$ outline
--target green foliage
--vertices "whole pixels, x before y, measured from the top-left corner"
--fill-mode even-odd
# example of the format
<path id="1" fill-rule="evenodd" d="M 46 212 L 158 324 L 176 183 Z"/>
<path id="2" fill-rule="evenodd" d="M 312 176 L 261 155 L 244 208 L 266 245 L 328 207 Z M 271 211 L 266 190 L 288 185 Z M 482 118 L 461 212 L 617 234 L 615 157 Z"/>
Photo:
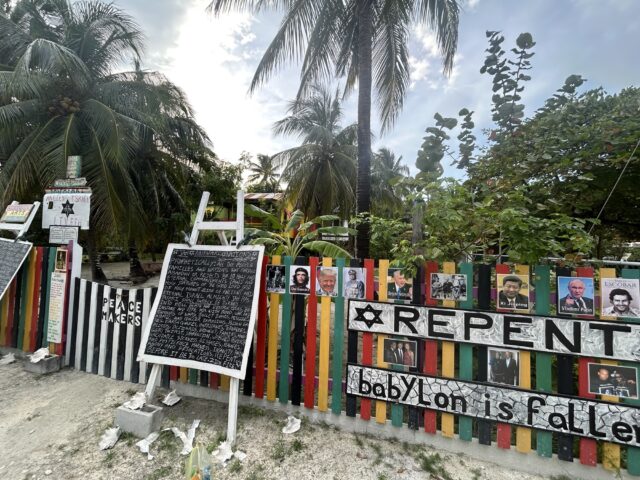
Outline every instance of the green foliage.
<path id="1" fill-rule="evenodd" d="M 444 480 L 452 480 L 452 478 L 445 468 L 443 464 L 444 460 L 439 453 L 429 454 L 421 453 L 416 457 L 419 463 L 421 468 L 426 472 L 435 477 Z"/>
<path id="2" fill-rule="evenodd" d="M 357 225 L 362 222 L 369 222 L 371 235 L 370 240 L 370 258 L 377 259 L 388 259 L 393 249 L 403 240 L 410 241 L 411 237 L 411 224 L 401 219 L 379 217 L 372 215 L 368 216 L 360 215 L 351 220 L 352 225 Z"/>
<path id="3" fill-rule="evenodd" d="M 514 61 L 505 57 L 505 52 L 501 46 L 505 38 L 496 31 L 487 31 L 486 33 L 489 43 L 488 53 L 483 66 L 480 70 L 481 73 L 487 73 L 493 76 L 492 119 L 497 125 L 500 132 L 511 131 L 522 122 L 524 115 L 524 104 L 518 103 L 521 99 L 520 93 L 525 89 L 520 83 L 528 81 L 532 78 L 524 73 L 532 68 L 529 59 L 535 54 L 529 51 L 535 44 L 530 33 L 521 33 L 516 41 L 517 48 L 510 49 L 516 57 Z"/>
<path id="4" fill-rule="evenodd" d="M 288 116 L 274 124 L 274 133 L 278 135 L 295 135 L 301 139 L 301 145 L 275 154 L 272 158 L 275 167 L 283 169 L 282 180 L 287 183 L 285 195 L 289 202 L 309 216 L 337 213 L 346 219 L 353 209 L 355 200 L 356 154 L 356 125 L 351 125 L 344 128 L 339 124 L 343 116 L 338 92 L 332 95 L 324 88 L 313 86 L 308 98 L 290 103 Z"/>
<path id="5" fill-rule="evenodd" d="M 255 161 L 248 159 L 246 167 L 251 173 L 248 178 L 250 184 L 246 190 L 258 193 L 270 193 L 279 191 L 279 178 L 278 169 L 273 156 L 258 154 Z"/>
<path id="6" fill-rule="evenodd" d="M 350 254 L 342 248 L 326 240 L 321 239 L 323 234 L 333 236 L 354 234 L 355 231 L 346 227 L 336 226 L 323 226 L 325 222 L 332 222 L 339 221 L 339 217 L 332 215 L 324 215 L 305 222 L 303 212 L 299 210 L 294 211 L 288 221 L 284 226 L 275 215 L 252 205 L 245 205 L 245 214 L 255 218 L 260 218 L 275 232 L 261 229 L 246 229 L 244 242 L 255 245 L 264 245 L 269 255 L 281 255 L 295 258 L 305 251 L 317 253 L 322 256 L 334 258 L 351 258 Z"/>
<path id="7" fill-rule="evenodd" d="M 383 217 L 391 218 L 402 214 L 404 206 L 402 196 L 402 192 L 398 185 L 401 179 L 409 175 L 409 168 L 402 164 L 402 157 L 396 158 L 394 153 L 387 148 L 380 148 L 373 158 L 371 177 L 372 189 L 372 203 L 371 214 Z"/>
<path id="8" fill-rule="evenodd" d="M 451 138 L 445 131 L 445 129 L 450 131 L 457 126 L 457 119 L 442 117 L 438 112 L 433 116 L 436 120 L 436 127 L 429 127 L 425 130 L 428 134 L 424 139 L 424 141 L 418 153 L 416 162 L 416 166 L 420 171 L 430 174 L 434 180 L 443 174 L 443 168 L 440 162 L 449 149 L 444 143 Z"/>

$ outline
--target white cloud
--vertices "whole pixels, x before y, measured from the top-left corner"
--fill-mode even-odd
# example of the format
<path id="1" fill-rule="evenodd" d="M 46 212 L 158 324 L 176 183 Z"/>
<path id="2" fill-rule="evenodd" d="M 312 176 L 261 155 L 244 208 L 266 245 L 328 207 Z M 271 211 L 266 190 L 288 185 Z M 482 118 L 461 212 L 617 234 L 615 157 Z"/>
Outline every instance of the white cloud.
<path id="1" fill-rule="evenodd" d="M 205 129 L 214 143 L 214 151 L 224 160 L 237 161 L 242 151 L 273 154 L 283 146 L 271 137 L 271 125 L 274 119 L 284 116 L 285 101 L 277 89 L 264 89 L 251 96 L 247 93 L 254 71 L 253 60 L 262 51 L 252 46 L 256 38 L 251 29 L 253 24 L 251 17 L 245 14 L 226 14 L 220 18 L 203 14 L 202 6 L 193 6 L 187 13 L 181 25 L 174 45 L 167 50 L 162 69 L 171 80 L 184 89 L 196 112 L 196 118 Z"/>

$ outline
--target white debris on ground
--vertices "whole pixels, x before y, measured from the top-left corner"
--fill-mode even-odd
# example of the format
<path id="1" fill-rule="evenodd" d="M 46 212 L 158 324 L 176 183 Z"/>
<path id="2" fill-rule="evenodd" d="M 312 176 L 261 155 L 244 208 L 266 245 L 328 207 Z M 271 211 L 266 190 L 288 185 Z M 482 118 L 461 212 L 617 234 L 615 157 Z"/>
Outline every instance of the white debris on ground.
<path id="1" fill-rule="evenodd" d="M 296 432 L 301 429 L 300 428 L 301 424 L 301 420 L 296 418 L 292 416 L 288 416 L 286 425 L 282 428 L 282 433 L 287 434 L 291 434 Z"/>
<path id="2" fill-rule="evenodd" d="M 179 402 L 182 399 L 176 393 L 175 389 L 174 389 L 167 394 L 162 401 L 162 403 L 168 406 L 172 406 Z"/>
<path id="3" fill-rule="evenodd" d="M 100 450 L 104 450 L 112 448 L 117 442 L 119 438 L 120 434 L 120 427 L 113 427 L 115 428 L 110 428 L 105 431 L 99 443 Z"/>
<path id="4" fill-rule="evenodd" d="M 9 353 L 1 358 L 0 361 L 0 365 L 8 365 L 15 362 L 15 356 L 13 353 Z"/>
<path id="5" fill-rule="evenodd" d="M 48 347 L 42 347 L 34 352 L 33 354 L 29 355 L 30 362 L 33 363 L 37 363 L 46 358 L 50 355 Z"/>
<path id="6" fill-rule="evenodd" d="M 169 429 L 163 429 L 166 430 L 171 430 L 177 438 L 179 438 L 183 443 L 183 448 L 180 455 L 188 455 L 192 451 L 193 447 L 193 441 L 195 437 L 195 431 L 200 423 L 200 419 L 195 419 L 186 434 L 177 428 L 173 427 Z"/>
<path id="7" fill-rule="evenodd" d="M 150 452 L 150 446 L 156 441 L 160 434 L 160 432 L 151 432 L 148 436 L 134 444 L 139 447 L 141 453 L 147 453 L 147 460 L 153 460 L 154 456 Z"/>
<path id="8" fill-rule="evenodd" d="M 145 392 L 138 392 L 132 396 L 130 400 L 124 402 L 122 406 L 131 410 L 137 410 L 142 408 L 145 404 L 147 400 Z"/>

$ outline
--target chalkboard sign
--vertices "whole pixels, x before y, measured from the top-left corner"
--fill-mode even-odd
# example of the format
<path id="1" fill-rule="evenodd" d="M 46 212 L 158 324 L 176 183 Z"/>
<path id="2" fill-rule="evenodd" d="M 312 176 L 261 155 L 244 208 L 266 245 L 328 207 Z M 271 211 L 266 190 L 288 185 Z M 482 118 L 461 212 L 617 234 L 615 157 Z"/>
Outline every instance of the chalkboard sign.
<path id="1" fill-rule="evenodd" d="M 0 300 L 16 274 L 31 250 L 32 244 L 25 242 L 17 242 L 10 240 L 0 238 Z"/>
<path id="2" fill-rule="evenodd" d="M 137 360 L 159 364 L 172 365 L 209 371 L 244 379 L 257 310 L 260 269 L 264 250 L 263 246 L 245 246 L 240 248 L 224 246 L 190 246 L 170 244 L 163 265 L 158 292 L 144 332 Z"/>

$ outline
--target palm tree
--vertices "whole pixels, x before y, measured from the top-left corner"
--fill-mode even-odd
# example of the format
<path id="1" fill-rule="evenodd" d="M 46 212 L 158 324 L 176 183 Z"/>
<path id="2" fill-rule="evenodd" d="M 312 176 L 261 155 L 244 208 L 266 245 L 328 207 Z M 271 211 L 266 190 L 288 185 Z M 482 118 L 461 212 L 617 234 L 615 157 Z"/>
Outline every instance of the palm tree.
<path id="1" fill-rule="evenodd" d="M 258 13 L 269 8 L 284 10 L 285 14 L 278 31 L 257 67 L 250 88 L 252 92 L 289 60 L 303 60 L 298 98 L 302 98 L 313 84 L 336 77 L 346 77 L 346 93 L 358 85 L 358 151 L 357 212 L 369 212 L 370 206 L 371 130 L 370 126 L 372 87 L 374 81 L 383 129 L 389 129 L 401 109 L 409 81 L 409 70 L 407 45 L 410 25 L 414 21 L 431 27 L 434 31 L 439 48 L 443 56 L 444 72 L 450 74 L 457 45 L 459 9 L 457 0 L 297 0 L 279 1 L 249 0 L 212 0 L 208 9 L 216 14 L 235 9 Z M 369 245 L 368 222 L 362 222 L 358 230 L 356 253 L 361 258 L 368 256 Z"/>
<path id="2" fill-rule="evenodd" d="M 256 188 L 263 192 L 276 192 L 279 188 L 279 178 L 278 167 L 275 165 L 273 156 L 258 153 L 256 161 L 249 161 L 247 166 L 251 173 L 248 178 L 249 182 L 256 184 Z"/>
<path id="3" fill-rule="evenodd" d="M 396 159 L 394 153 L 387 148 L 380 148 L 377 153 L 373 155 L 373 161 L 371 178 L 372 188 L 372 213 L 380 216 L 391 217 L 402 208 L 403 204 L 394 185 L 394 181 L 405 176 L 409 176 L 409 168 L 401 163 L 403 157 Z"/>
<path id="4" fill-rule="evenodd" d="M 275 154 L 273 158 L 276 165 L 283 167 L 282 179 L 288 183 L 285 194 L 298 210 L 302 210 L 308 218 L 334 213 L 346 218 L 351 214 L 355 198 L 353 181 L 356 173 L 355 157 L 356 124 L 343 128 L 339 125 L 342 115 L 338 92 L 332 95 L 322 88 L 314 86 L 308 98 L 291 102 L 288 111 L 290 115 L 274 124 L 273 133 L 283 135 L 297 135 L 302 141 L 301 145 Z"/>
<path id="5" fill-rule="evenodd" d="M 68 155 L 83 156 L 82 172 L 93 192 L 89 249 L 94 273 L 98 276 L 97 251 L 100 234 L 138 227 L 138 235 L 148 223 L 152 210 L 141 196 L 141 174 L 151 168 L 161 177 L 162 169 L 171 168 L 158 153 L 169 154 L 175 159 L 186 162 L 198 157 L 209 140 L 193 120 L 193 113 L 183 93 L 161 75 L 140 70 L 139 63 L 142 46 L 142 33 L 130 17 L 114 6 L 96 1 L 72 3 L 66 0 L 20 0 L 8 16 L 0 15 L 0 64 L 7 66 L 0 74 L 0 205 L 15 199 L 40 198 L 44 188 L 63 176 Z M 135 60 L 136 68 L 134 72 L 112 73 L 125 62 Z M 157 163 L 144 165 L 151 158 L 156 158 Z"/>

